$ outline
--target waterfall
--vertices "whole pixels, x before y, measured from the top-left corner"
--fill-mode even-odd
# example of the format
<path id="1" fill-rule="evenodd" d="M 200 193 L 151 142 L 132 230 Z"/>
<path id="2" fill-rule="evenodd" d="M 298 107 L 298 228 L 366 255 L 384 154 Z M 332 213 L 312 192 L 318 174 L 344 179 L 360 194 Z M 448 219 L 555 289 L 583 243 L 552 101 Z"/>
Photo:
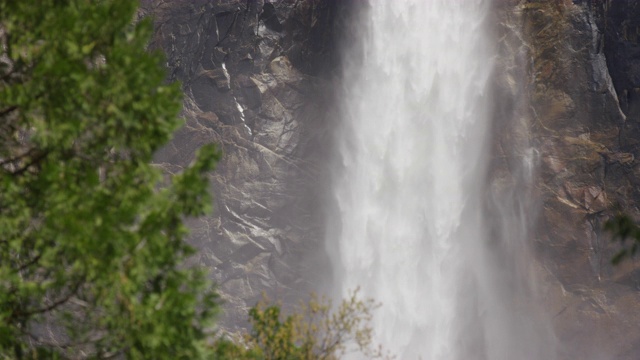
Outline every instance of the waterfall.
<path id="1" fill-rule="evenodd" d="M 491 8 L 487 0 L 374 0 L 362 15 L 356 41 L 344 50 L 344 91 L 341 95 L 341 121 L 336 130 L 336 153 L 332 189 L 336 204 L 327 241 L 335 272 L 335 287 L 342 296 L 358 286 L 365 295 L 383 303 L 374 320 L 375 339 L 402 359 L 541 359 L 550 354 L 539 349 L 544 344 L 533 339 L 539 329 L 524 306 L 514 305 L 518 286 L 512 286 L 514 279 L 496 256 L 510 252 L 491 253 L 496 242 L 490 235 L 486 202 L 491 103 L 490 84 L 495 54 L 493 43 L 487 24 Z"/>

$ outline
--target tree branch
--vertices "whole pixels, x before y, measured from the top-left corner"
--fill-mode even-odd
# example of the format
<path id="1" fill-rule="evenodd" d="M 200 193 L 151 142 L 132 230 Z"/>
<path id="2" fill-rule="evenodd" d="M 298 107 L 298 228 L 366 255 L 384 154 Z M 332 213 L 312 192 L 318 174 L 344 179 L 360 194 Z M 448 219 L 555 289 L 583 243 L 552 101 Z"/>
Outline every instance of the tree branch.
<path id="1" fill-rule="evenodd" d="M 14 171 L 9 171 L 11 175 L 20 175 L 28 170 L 28 169 L 42 160 L 49 154 L 49 151 L 42 151 L 42 152 L 31 159 L 31 161 L 24 166 Z"/>
<path id="2" fill-rule="evenodd" d="M 48 306 L 28 311 L 18 311 L 17 314 L 14 310 L 14 318 L 21 317 L 29 317 L 34 315 L 39 314 L 45 313 L 51 311 L 64 304 L 72 297 L 76 295 L 81 286 L 85 281 L 84 276 L 81 280 L 76 283 L 71 291 L 65 296 L 59 299 Z"/>
<path id="3" fill-rule="evenodd" d="M 11 106 L 0 111 L 0 117 L 7 115 L 12 112 L 18 109 L 18 106 L 14 105 L 15 106 Z"/>

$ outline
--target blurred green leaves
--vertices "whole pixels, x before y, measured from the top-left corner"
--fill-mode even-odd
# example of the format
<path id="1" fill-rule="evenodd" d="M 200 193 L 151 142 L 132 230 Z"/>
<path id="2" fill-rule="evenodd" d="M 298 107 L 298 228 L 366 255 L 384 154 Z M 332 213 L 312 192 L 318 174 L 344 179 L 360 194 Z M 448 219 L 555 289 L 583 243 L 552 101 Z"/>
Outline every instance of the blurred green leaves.
<path id="1" fill-rule="evenodd" d="M 199 359 L 210 355 L 205 336 L 217 309 L 215 292 L 200 270 L 183 266 L 184 259 L 194 251 L 183 240 L 188 231 L 183 222 L 185 217 L 201 216 L 211 209 L 207 174 L 219 157 L 212 145 L 203 147 L 191 167 L 165 181 L 160 170 L 150 164 L 154 152 L 167 142 L 181 123 L 177 116 L 182 104 L 179 84 L 166 84 L 161 55 L 145 50 L 153 28 L 148 20 L 134 23 L 137 2 L 125 0 L 45 0 L 37 2 L 0 0 L 0 358 L 102 358 L 123 356 L 133 359 Z"/>
<path id="2" fill-rule="evenodd" d="M 637 253 L 640 240 L 640 229 L 636 223 L 627 215 L 623 214 L 619 214 L 605 223 L 604 229 L 610 232 L 613 236 L 613 240 L 620 243 L 622 247 L 612 258 L 612 264 L 617 265 L 626 259 L 632 257 Z"/>

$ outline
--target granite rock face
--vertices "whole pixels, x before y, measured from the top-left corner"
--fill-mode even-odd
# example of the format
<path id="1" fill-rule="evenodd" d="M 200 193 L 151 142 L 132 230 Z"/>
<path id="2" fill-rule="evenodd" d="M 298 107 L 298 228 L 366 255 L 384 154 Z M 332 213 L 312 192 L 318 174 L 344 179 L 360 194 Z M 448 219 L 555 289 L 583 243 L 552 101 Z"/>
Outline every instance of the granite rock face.
<path id="1" fill-rule="evenodd" d="M 635 359 L 640 351 L 640 335 L 636 330 L 640 320 L 640 276 L 634 262 L 613 268 L 609 262 L 617 248 L 601 225 L 619 209 L 640 219 L 640 142 L 640 5 L 635 0 L 495 0 L 496 39 L 499 52 L 495 76 L 495 118 L 488 200 L 502 204 L 504 213 L 515 213 L 528 234 L 527 240 L 502 254 L 516 262 L 528 251 L 536 261 L 521 270 L 535 278 L 542 307 L 551 315 L 560 359 Z M 210 142 L 218 143 L 225 154 L 211 180 L 215 195 L 215 214 L 192 222 L 194 244 L 201 249 L 195 261 L 210 268 L 226 306 L 224 323 L 229 329 L 244 324 L 247 309 L 265 292 L 288 302 L 316 285 L 329 269 L 324 253 L 321 199 L 328 182 L 326 168 L 335 117 L 333 91 L 339 84 L 339 39 L 349 36 L 348 23 L 355 1 L 325 0 L 243 1 L 238 0 L 198 1 L 145 0 L 140 14 L 153 16 L 156 26 L 152 46 L 166 52 L 170 80 L 181 80 L 185 93 L 185 126 L 155 160 L 168 171 L 177 171 L 192 160 L 197 147 Z"/>
<path id="2" fill-rule="evenodd" d="M 504 126 L 496 126 L 492 186 L 498 187 L 522 181 L 523 169 L 532 169 L 524 189 L 534 201 L 530 205 L 530 242 L 536 262 L 534 267 L 543 296 L 544 307 L 551 313 L 560 359 L 637 359 L 640 336 L 636 330 L 640 320 L 640 297 L 638 272 L 633 262 L 615 268 L 609 263 L 618 248 L 602 228 L 604 222 L 620 210 L 638 218 L 640 168 L 636 158 L 640 155 L 636 90 L 639 67 L 637 26 L 640 8 L 634 1 L 500 1 L 497 6 L 498 30 L 501 51 L 496 76 L 497 101 L 496 117 Z"/>
<path id="3" fill-rule="evenodd" d="M 265 292 L 273 299 L 290 302 L 307 291 L 328 267 L 323 265 L 322 225 L 320 220 L 319 195 L 323 182 L 322 160 L 326 153 L 328 124 L 331 120 L 331 80 L 338 65 L 337 34 L 342 14 L 348 13 L 348 2 L 299 0 L 271 2 L 259 0 L 190 1 L 152 0 L 143 2 L 140 16 L 153 16 L 156 30 L 150 47 L 162 50 L 166 55 L 169 80 L 180 80 L 185 93 L 184 116 L 186 123 L 168 146 L 157 155 L 156 161 L 169 172 L 178 171 L 193 159 L 195 151 L 204 143 L 217 143 L 224 155 L 211 179 L 215 198 L 215 208 L 212 216 L 189 222 L 192 229 L 191 241 L 201 250 L 194 261 L 210 269 L 225 306 L 222 324 L 231 330 L 246 323 L 247 311 Z"/>

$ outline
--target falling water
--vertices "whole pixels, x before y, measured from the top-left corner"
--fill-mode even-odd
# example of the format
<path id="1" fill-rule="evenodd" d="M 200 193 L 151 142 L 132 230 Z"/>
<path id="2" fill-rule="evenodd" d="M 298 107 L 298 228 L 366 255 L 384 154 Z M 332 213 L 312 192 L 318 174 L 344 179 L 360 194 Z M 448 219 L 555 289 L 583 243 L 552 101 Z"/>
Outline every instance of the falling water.
<path id="1" fill-rule="evenodd" d="M 538 359 L 541 355 L 534 340 L 513 338 L 528 336 L 526 315 L 512 305 L 509 285 L 500 284 L 502 273 L 511 271 L 493 263 L 485 209 L 488 139 L 491 118 L 489 82 L 494 65 L 494 41 L 486 28 L 490 5 L 487 0 L 373 0 L 363 15 L 358 40 L 345 51 L 345 84 L 341 123 L 336 132 L 338 159 L 332 187 L 337 204 L 336 239 L 328 239 L 337 273 L 336 288 L 343 294 L 356 287 L 383 304 L 375 319 L 376 339 L 401 359 Z"/>

